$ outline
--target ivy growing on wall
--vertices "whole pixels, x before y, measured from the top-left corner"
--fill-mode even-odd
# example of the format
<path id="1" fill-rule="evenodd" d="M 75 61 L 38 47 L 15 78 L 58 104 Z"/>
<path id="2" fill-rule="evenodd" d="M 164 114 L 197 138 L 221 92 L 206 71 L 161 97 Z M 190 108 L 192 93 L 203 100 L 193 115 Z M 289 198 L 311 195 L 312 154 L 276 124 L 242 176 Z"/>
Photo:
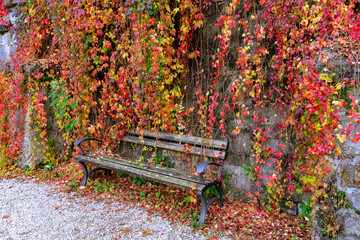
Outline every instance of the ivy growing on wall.
<path id="1" fill-rule="evenodd" d="M 230 137 L 235 139 L 250 129 L 252 135 L 251 170 L 252 178 L 259 187 L 247 195 L 255 202 L 261 194 L 260 181 L 267 181 L 269 199 L 276 205 L 278 200 L 296 191 L 314 193 L 315 198 L 324 194 L 324 177 L 331 172 L 331 160 L 341 155 L 340 143 L 347 141 L 359 142 L 360 136 L 358 128 L 359 116 L 356 97 L 357 78 L 347 78 L 330 74 L 331 55 L 336 54 L 343 57 L 349 66 L 358 68 L 360 28 L 358 0 L 293 1 L 289 0 L 202 1 L 190 0 L 133 0 L 129 1 L 87 0 L 29 0 L 21 7 L 24 18 L 18 30 L 18 46 L 11 73 L 2 72 L 0 76 L 0 128 L 2 161 L 11 160 L 19 153 L 23 131 L 19 122 L 23 118 L 14 116 L 15 109 L 20 109 L 23 116 L 30 108 L 38 124 L 38 130 L 46 143 L 46 112 L 43 105 L 49 103 L 55 110 L 55 116 L 67 146 L 86 134 L 103 139 L 109 147 L 115 147 L 116 143 L 128 128 L 156 130 L 176 133 L 180 132 L 209 137 Z M 351 124 L 341 126 L 340 116 L 346 116 Z M 24 66 L 35 66 L 26 78 Z M 273 168 L 273 174 L 264 175 L 264 168 Z M 275 146 L 269 144 L 270 138 L 280 139 Z M 0 16 L 6 14 L 6 9 L 0 5 Z M 51 89 L 48 95 L 41 94 L 45 88 Z M 327 67 L 318 70 L 319 65 Z"/>
<path id="2" fill-rule="evenodd" d="M 0 25 L 5 25 L 6 27 L 8 23 L 7 22 L 4 18 L 4 17 L 8 15 L 8 12 L 5 5 L 5 2 L 1 2 L 0 5 Z"/>

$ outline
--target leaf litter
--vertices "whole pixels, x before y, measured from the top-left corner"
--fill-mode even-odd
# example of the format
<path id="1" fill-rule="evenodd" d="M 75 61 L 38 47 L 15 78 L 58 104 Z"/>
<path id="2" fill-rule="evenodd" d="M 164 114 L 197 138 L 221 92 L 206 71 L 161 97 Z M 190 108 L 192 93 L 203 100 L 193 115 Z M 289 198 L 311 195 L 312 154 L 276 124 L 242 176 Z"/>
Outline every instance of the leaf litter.
<path id="1" fill-rule="evenodd" d="M 18 177 L 29 178 L 37 182 L 49 183 L 57 187 L 57 191 L 74 192 L 75 196 L 87 196 L 97 201 L 101 201 L 105 203 L 112 203 L 118 201 L 126 201 L 134 203 L 129 208 L 133 208 L 138 204 L 145 209 L 147 215 L 153 214 L 157 214 L 167 219 L 175 224 L 183 224 L 192 227 L 193 231 L 200 231 L 211 239 L 216 239 L 220 236 L 226 236 L 233 239 L 309 239 L 311 235 L 311 228 L 310 223 L 300 217 L 289 214 L 280 210 L 276 210 L 270 211 L 262 207 L 256 206 L 251 203 L 245 203 L 239 200 L 235 200 L 227 198 L 224 199 L 224 206 L 219 209 L 215 203 L 210 206 L 205 219 L 206 225 L 197 225 L 201 208 L 200 201 L 188 191 L 177 188 L 156 183 L 149 181 L 139 186 L 132 182 L 131 176 L 119 177 L 114 173 L 110 176 L 100 171 L 91 176 L 86 187 L 80 186 L 82 179 L 82 171 L 77 164 L 71 164 L 67 163 L 59 163 L 55 170 L 48 171 L 42 170 L 34 170 L 29 173 L 15 168 L 0 173 L 0 178 L 14 178 Z M 107 191 L 98 192 L 97 183 L 113 183 L 113 187 Z M 143 231 L 142 235 L 145 236 L 152 234 L 152 229 L 148 229 Z M 131 229 L 123 228 L 121 232 L 128 233 Z M 74 169 L 76 169 L 76 173 L 74 178 Z"/>

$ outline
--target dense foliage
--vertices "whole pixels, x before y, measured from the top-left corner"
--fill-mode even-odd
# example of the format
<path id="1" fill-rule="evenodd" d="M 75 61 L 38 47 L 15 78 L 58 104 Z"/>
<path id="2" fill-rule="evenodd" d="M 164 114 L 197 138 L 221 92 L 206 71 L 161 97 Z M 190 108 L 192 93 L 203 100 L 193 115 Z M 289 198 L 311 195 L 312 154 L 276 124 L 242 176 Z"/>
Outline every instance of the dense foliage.
<path id="1" fill-rule="evenodd" d="M 3 1 L 2 3 L 1 1 L 0 6 L 0 24 L 3 25 L 7 25 L 7 21 L 3 18 L 6 16 L 7 16 L 8 12 Z"/>
<path id="2" fill-rule="evenodd" d="M 340 142 L 348 141 L 359 142 L 360 134 L 354 123 L 359 123 L 358 102 L 355 98 L 356 80 L 340 74 L 334 75 L 330 72 L 333 55 L 341 56 L 351 68 L 358 68 L 360 28 L 358 0 L 320 0 L 316 1 L 292 0 L 199 1 L 193 0 L 129 0 L 125 1 L 91 0 L 29 0 L 22 8 L 24 19 L 18 30 L 18 53 L 13 58 L 14 65 L 11 73 L 1 72 L 0 111 L 2 161 L 12 160 L 19 154 L 23 134 L 22 123 L 28 111 L 34 116 L 34 127 L 40 134 L 44 145 L 48 147 L 46 108 L 49 103 L 55 110 L 55 116 L 67 146 L 85 134 L 101 138 L 111 147 L 115 147 L 116 142 L 126 129 L 131 128 L 190 133 L 196 135 L 211 137 L 230 137 L 236 139 L 250 129 L 252 136 L 251 166 L 245 169 L 259 188 L 248 195 L 255 203 L 261 194 L 260 179 L 267 180 L 267 192 L 275 207 L 278 199 L 282 199 L 289 193 L 305 191 L 323 195 L 323 178 L 330 173 L 332 160 L 341 154 Z M 341 127 L 340 116 L 349 118 L 351 124 Z M 32 66 L 32 73 L 24 72 L 25 66 Z M 272 168 L 273 174 L 263 174 L 267 168 Z M 6 12 L 0 4 L 0 16 Z M 277 139 L 276 144 L 270 145 L 270 139 Z M 15 114 L 16 109 L 21 109 L 21 116 Z"/>

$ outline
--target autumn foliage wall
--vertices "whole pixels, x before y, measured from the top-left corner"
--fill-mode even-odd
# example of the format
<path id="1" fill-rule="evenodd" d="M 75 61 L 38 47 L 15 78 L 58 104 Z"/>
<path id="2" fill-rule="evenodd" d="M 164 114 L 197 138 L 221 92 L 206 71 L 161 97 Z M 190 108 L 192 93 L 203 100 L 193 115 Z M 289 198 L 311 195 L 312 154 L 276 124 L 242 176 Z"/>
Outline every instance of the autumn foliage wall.
<path id="1" fill-rule="evenodd" d="M 0 107 L 1 162 L 8 163 L 20 153 L 23 129 L 14 116 L 15 109 L 21 109 L 23 116 L 29 110 L 35 119 L 33 125 L 43 139 L 44 145 L 48 145 L 45 104 L 55 108 L 55 117 L 67 146 L 85 135 L 102 138 L 109 147 L 114 147 L 127 128 L 147 129 L 219 138 L 226 137 L 235 139 L 251 126 L 251 163 L 246 170 L 256 183 L 263 178 L 266 182 L 270 199 L 282 199 L 286 193 L 297 191 L 315 192 L 323 186 L 322 179 L 331 172 L 330 164 L 332 158 L 341 155 L 341 149 L 338 144 L 353 132 L 350 141 L 359 142 L 360 134 L 353 124 L 359 122 L 358 103 L 355 97 L 356 79 L 344 78 L 316 68 L 319 62 L 326 65 L 330 64 L 329 51 L 343 56 L 350 66 L 357 67 L 360 31 L 359 16 L 359 1 L 323 0 L 314 1 L 272 0 L 242 1 L 148 0 L 115 1 L 101 0 L 30 0 L 21 6 L 23 17 L 18 30 L 17 54 L 12 56 L 13 68 L 11 72 L 1 72 Z M 277 146 L 267 147 L 270 135 L 283 140 Z M 353 122 L 346 126 L 341 126 L 340 113 L 347 117 Z M 247 195 L 256 202 L 261 191 L 256 189 Z M 275 174 L 262 175 L 264 166 L 270 166 Z M 6 14 L 6 10 L 0 4 L 0 16 Z M 24 72 L 24 66 L 32 66 L 32 72 Z M 288 145 L 294 146 L 289 154 L 286 150 Z M 236 162 L 236 149 L 232 149 L 233 157 Z M 274 109 L 271 117 L 268 109 Z"/>

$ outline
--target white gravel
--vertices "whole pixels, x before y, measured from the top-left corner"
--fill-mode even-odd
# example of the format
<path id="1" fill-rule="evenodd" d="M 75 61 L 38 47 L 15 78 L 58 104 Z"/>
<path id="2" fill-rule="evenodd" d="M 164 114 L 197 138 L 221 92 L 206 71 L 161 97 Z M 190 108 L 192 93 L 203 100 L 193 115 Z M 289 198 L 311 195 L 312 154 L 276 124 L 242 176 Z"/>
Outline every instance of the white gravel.
<path id="1" fill-rule="evenodd" d="M 31 181 L 8 179 L 0 180 L 0 240 L 48 240 L 59 239 L 63 240 L 78 239 L 167 239 L 206 239 L 203 235 L 190 233 L 190 228 L 183 226 L 171 224 L 170 222 L 160 217 L 152 215 L 146 215 L 145 211 L 128 202 L 106 203 L 96 201 L 89 197 L 83 197 L 75 196 L 74 193 L 69 193 L 54 191 L 55 187 L 48 185 L 35 183 Z"/>

